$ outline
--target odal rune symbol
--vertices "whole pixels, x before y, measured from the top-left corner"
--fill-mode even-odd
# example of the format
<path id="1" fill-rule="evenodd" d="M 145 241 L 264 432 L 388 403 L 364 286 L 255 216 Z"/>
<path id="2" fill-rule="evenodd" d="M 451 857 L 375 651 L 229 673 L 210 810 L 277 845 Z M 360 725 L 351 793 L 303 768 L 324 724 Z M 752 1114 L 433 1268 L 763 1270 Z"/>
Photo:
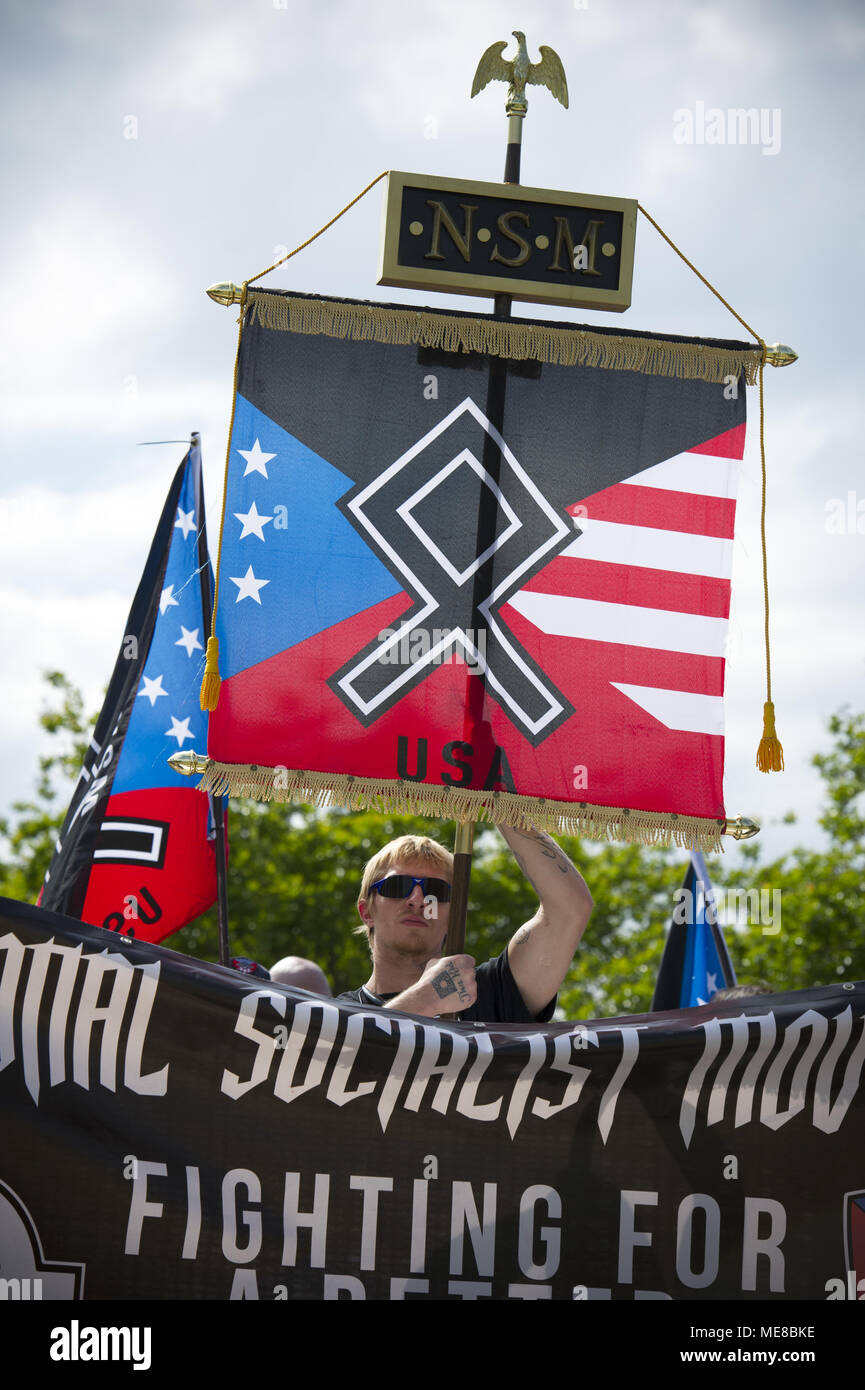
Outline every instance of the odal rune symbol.
<path id="1" fill-rule="evenodd" d="M 415 601 L 396 627 L 374 639 L 330 678 L 328 685 L 365 726 L 370 726 L 456 650 L 482 675 L 487 688 L 520 731 L 536 746 L 573 713 L 573 708 L 507 628 L 499 609 L 575 537 L 572 525 L 552 507 L 473 399 L 467 398 L 369 484 L 360 486 L 341 499 L 340 508 Z M 478 553 L 478 512 L 483 500 L 495 502 L 495 524 L 490 542 Z M 432 633 L 434 641 L 411 641 L 419 632 Z M 499 467 L 486 467 L 493 449 Z M 483 593 L 478 594 L 479 570 L 484 575 Z"/>

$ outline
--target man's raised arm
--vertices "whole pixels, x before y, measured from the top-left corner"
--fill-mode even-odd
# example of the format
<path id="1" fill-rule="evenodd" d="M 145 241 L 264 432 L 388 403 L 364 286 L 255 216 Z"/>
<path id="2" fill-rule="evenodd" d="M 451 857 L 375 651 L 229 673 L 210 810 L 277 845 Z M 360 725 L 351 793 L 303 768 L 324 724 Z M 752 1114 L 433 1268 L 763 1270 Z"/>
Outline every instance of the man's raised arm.
<path id="1" fill-rule="evenodd" d="M 566 976 L 579 941 L 588 922 L 593 906 L 590 892 L 580 873 L 550 835 L 531 826 L 521 830 L 499 824 L 499 829 L 523 872 L 538 894 L 540 901 L 536 914 L 517 930 L 508 945 L 508 958 L 512 974 L 527 1007 L 532 1014 L 538 1014 L 557 992 Z"/>

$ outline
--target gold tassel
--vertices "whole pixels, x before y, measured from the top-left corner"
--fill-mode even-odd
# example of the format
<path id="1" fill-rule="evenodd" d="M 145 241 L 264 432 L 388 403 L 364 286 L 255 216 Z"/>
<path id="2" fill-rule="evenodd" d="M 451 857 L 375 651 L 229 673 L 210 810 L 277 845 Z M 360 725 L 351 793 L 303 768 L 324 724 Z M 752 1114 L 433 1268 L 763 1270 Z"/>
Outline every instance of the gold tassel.
<path id="1" fill-rule="evenodd" d="M 218 638 L 211 636 L 207 639 L 205 670 L 201 685 L 200 698 L 200 706 L 202 710 L 213 711 L 217 707 L 221 683 L 218 664 L 219 652 Z"/>
<path id="2" fill-rule="evenodd" d="M 783 748 L 776 734 L 775 725 L 774 703 L 768 699 L 764 704 L 764 713 L 763 734 L 757 751 L 756 764 L 758 769 L 765 773 L 784 770 Z"/>

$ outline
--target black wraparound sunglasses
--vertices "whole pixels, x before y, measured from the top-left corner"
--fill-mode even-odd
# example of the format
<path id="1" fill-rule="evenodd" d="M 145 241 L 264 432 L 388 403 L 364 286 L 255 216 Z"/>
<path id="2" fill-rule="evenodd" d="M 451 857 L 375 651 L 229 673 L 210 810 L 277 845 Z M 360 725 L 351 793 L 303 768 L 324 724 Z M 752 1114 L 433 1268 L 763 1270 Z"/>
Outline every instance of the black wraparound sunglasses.
<path id="1" fill-rule="evenodd" d="M 434 897 L 437 901 L 445 903 L 451 900 L 451 885 L 446 881 L 436 877 L 415 877 L 405 873 L 384 878 L 372 884 L 372 888 L 382 897 L 393 899 L 406 899 L 412 894 L 415 885 L 420 884 L 425 897 Z"/>

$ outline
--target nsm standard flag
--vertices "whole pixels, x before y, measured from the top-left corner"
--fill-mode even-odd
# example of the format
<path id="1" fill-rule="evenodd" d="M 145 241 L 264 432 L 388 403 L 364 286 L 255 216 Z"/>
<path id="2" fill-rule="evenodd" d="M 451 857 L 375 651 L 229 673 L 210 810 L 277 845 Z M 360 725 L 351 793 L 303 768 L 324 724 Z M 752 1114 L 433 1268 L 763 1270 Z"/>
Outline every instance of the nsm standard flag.
<path id="1" fill-rule="evenodd" d="M 173 480 L 130 612 L 114 671 L 42 890 L 41 906 L 156 943 L 206 910 L 216 898 L 216 866 L 209 800 L 196 794 L 186 778 L 169 767 L 167 758 L 179 749 L 205 746 L 208 716 L 200 710 L 198 696 L 212 603 L 212 575 L 207 546 L 200 452 L 196 437 Z"/>
<path id="2" fill-rule="evenodd" d="M 280 799 L 312 799 L 449 816 L 517 821 L 528 815 L 545 828 L 629 840 L 671 838 L 684 845 L 717 849 L 724 822 L 722 705 L 736 482 L 744 445 L 746 380 L 753 380 L 761 353 L 741 343 L 702 342 L 522 320 L 503 322 L 463 314 L 253 291 L 245 308 L 227 483 L 217 619 L 221 688 L 210 726 L 205 789 Z"/>
<path id="3" fill-rule="evenodd" d="M 707 1003 L 718 990 L 737 984 L 735 973 L 718 918 L 717 903 L 702 854 L 692 851 L 682 888 L 676 892 L 676 900 L 652 1001 L 652 1011 L 661 1011 L 691 1007 Z"/>

